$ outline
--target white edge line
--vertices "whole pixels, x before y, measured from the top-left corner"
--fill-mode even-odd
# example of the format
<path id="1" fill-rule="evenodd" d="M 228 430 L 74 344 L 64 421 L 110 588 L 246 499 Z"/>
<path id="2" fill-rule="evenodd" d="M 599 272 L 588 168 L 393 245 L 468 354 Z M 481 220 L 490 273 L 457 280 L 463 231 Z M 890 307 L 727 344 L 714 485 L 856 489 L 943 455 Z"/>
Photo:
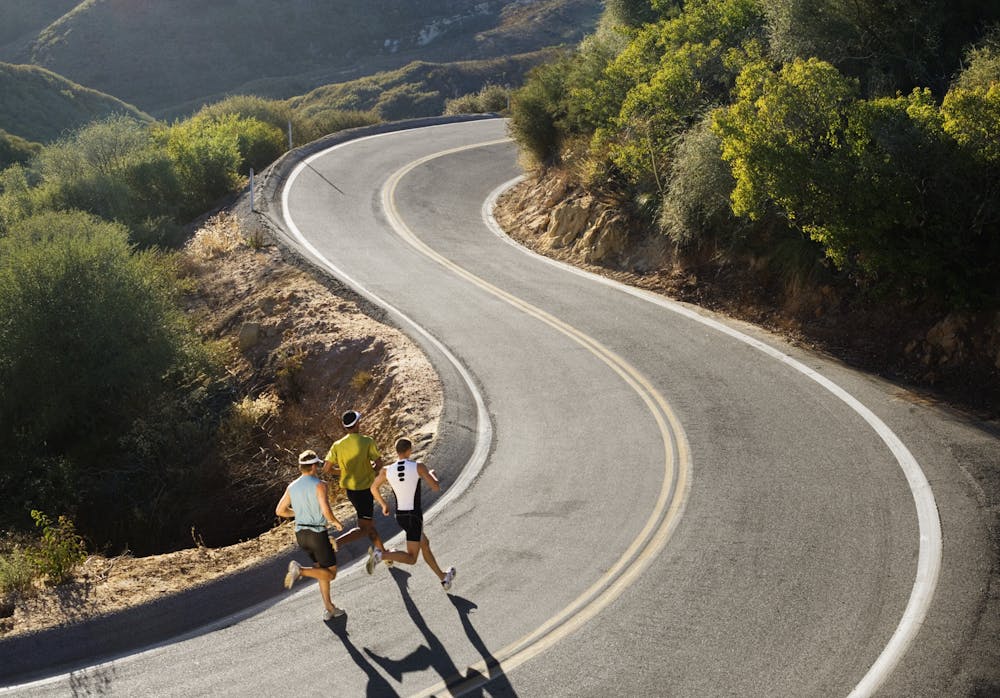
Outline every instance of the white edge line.
<path id="1" fill-rule="evenodd" d="M 401 311 L 365 288 L 319 252 L 303 235 L 288 213 L 288 191 L 296 178 L 313 160 L 341 147 L 361 141 L 401 133 L 387 132 L 346 141 L 314 154 L 299 163 L 289 176 L 282 190 L 282 212 L 284 220 L 298 243 L 311 254 L 318 263 L 366 299 L 388 311 L 438 349 L 460 374 L 475 401 L 477 416 L 476 444 L 473 452 L 455 480 L 425 513 L 425 520 L 432 520 L 439 510 L 455 499 L 469 487 L 484 467 L 492 441 L 492 426 L 483 396 L 469 372 L 444 344 Z M 267 600 L 139 652 L 125 654 L 102 663 L 81 668 L 74 671 L 21 684 L 0 687 L 0 695 L 60 682 L 78 675 L 91 673 L 111 667 L 122 660 L 154 655 L 163 651 L 170 645 L 222 629 L 252 616 L 268 607 L 285 603 L 295 596 L 310 591 L 309 587 L 303 587 L 280 601 Z M 338 576 L 356 573 L 362 568 L 365 559 L 359 559 L 345 569 Z M 398 534 L 386 542 L 401 540 L 403 534 Z"/>
<path id="2" fill-rule="evenodd" d="M 566 271 L 598 282 L 659 306 L 721 332 L 762 352 L 806 376 L 840 399 L 867 422 L 889 448 L 903 472 L 913 496 L 919 524 L 919 550 L 916 575 L 908 602 L 898 625 L 886 646 L 866 674 L 850 693 L 849 698 L 870 697 L 889 676 L 909 648 L 923 624 L 932 601 L 941 567 L 942 551 L 942 534 L 937 507 L 929 482 L 915 458 L 894 432 L 866 406 L 834 382 L 785 353 L 716 320 L 703 316 L 676 302 L 537 253 L 519 244 L 504 232 L 493 215 L 496 202 L 501 194 L 523 180 L 525 176 L 518 176 L 498 186 L 487 198 L 482 207 L 482 215 L 488 226 L 500 239 L 527 254 Z"/>
<path id="3" fill-rule="evenodd" d="M 291 217 L 288 208 L 289 191 L 295 179 L 312 161 L 342 147 L 364 141 L 400 133 L 390 132 L 363 137 L 338 144 L 310 156 L 296 166 L 282 189 L 282 213 L 286 224 L 299 244 L 313 255 L 314 259 L 335 276 L 365 298 L 393 314 L 401 324 L 405 324 L 435 347 L 458 371 L 475 401 L 477 418 L 476 444 L 473 452 L 453 484 L 435 502 L 428 511 L 424 519 L 431 520 L 437 511 L 458 497 L 477 477 L 485 464 L 492 441 L 492 426 L 482 393 L 468 370 L 442 342 L 400 310 L 366 288 L 326 258 L 302 233 Z"/>

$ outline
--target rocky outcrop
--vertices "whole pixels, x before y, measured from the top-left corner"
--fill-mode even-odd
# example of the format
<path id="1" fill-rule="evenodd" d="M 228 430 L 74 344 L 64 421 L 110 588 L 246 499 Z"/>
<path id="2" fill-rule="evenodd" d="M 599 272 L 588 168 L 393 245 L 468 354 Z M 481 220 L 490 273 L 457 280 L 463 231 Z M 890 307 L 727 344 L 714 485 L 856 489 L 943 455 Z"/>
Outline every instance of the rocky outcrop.
<path id="1" fill-rule="evenodd" d="M 628 218 L 616 203 L 572 190 L 562 178 L 541 178 L 530 186 L 519 188 L 510 194 L 512 198 L 503 208 L 508 211 L 517 211 L 517 226 L 537 236 L 542 251 L 561 250 L 590 264 L 606 264 L 620 261 L 628 246 L 629 236 Z M 507 229 L 513 221 L 501 220 L 501 224 Z"/>
<path id="2" fill-rule="evenodd" d="M 493 215 L 510 236 L 536 251 L 572 264 L 587 266 L 625 282 L 711 308 L 803 338 L 867 370 L 904 377 L 920 387 L 931 387 L 950 400 L 1000 413 L 1000 312 L 953 312 L 942 317 L 931 309 L 912 305 L 872 302 L 857 295 L 848 279 L 814 282 L 802 277 L 787 278 L 775 270 L 771 253 L 739 254 L 712 245 L 681 251 L 656 231 L 642 230 L 619 202 L 578 185 L 570 173 L 553 169 L 535 174 L 501 196 Z"/>
<path id="3" fill-rule="evenodd" d="M 910 342 L 906 349 L 907 354 L 919 360 L 922 365 L 930 369 L 957 366 L 980 357 L 988 357 L 995 367 L 1000 371 L 1000 312 L 985 313 L 955 312 L 946 316 L 930 328 L 922 339 L 916 339 Z"/>

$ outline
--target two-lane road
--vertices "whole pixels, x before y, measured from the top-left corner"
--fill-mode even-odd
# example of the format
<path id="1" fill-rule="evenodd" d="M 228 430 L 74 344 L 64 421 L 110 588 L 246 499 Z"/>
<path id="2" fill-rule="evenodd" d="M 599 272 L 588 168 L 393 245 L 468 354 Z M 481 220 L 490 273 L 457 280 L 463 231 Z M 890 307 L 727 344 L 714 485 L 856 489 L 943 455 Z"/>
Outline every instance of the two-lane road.
<path id="1" fill-rule="evenodd" d="M 392 133 L 351 141 L 314 156 L 291 176 L 283 195 L 288 229 L 306 255 L 392 309 L 391 316 L 425 345 L 444 377 L 448 410 L 433 463 L 455 494 L 439 506 L 426 527 L 440 563 L 459 568 L 452 594 L 445 594 L 426 567 L 344 573 L 334 584 L 334 599 L 348 610 L 347 620 L 322 624 L 315 589 L 305 588 L 234 623 L 134 657 L 32 687 L 38 694 L 104 689 L 124 695 L 256 694 L 401 695 L 458 693 L 537 696 L 842 696 L 880 686 L 883 695 L 961 695 L 971 690 L 989 656 L 976 632 L 986 608 L 993 555 L 986 512 L 965 468 L 971 459 L 997 458 L 997 437 L 934 409 L 900 399 L 893 387 L 737 324 L 615 287 L 528 254 L 496 236 L 482 216 L 483 201 L 518 173 L 515 150 L 498 119 Z"/>

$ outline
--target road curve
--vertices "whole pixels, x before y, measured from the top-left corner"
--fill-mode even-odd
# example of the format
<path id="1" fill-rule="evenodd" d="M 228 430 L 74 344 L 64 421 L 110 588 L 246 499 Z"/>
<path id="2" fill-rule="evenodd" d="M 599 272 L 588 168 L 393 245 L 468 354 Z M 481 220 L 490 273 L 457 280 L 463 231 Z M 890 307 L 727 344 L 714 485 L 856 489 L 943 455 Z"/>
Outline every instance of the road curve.
<path id="1" fill-rule="evenodd" d="M 459 693 L 510 695 L 843 696 L 880 689 L 880 695 L 963 695 L 980 677 L 985 651 L 974 633 L 984 608 L 992 561 L 987 515 L 963 468 L 997 446 L 996 436 L 968 421 L 913 402 L 893 387 L 737 323 L 665 306 L 526 254 L 493 234 L 481 215 L 482 202 L 517 173 L 516 154 L 499 119 L 433 127 L 352 141 L 312 158 L 285 191 L 286 215 L 306 254 L 394 308 L 399 322 L 429 348 L 463 406 L 446 419 L 441 440 L 468 443 L 460 431 L 477 429 L 479 451 L 441 445 L 430 455 L 458 495 L 440 503 L 427 528 L 439 561 L 460 569 L 451 595 L 444 594 L 427 569 L 347 571 L 334 583 L 335 600 L 349 611 L 346 621 L 322 624 L 315 589 L 305 586 L 274 606 L 156 650 L 24 688 L 25 693 L 64 694 L 67 689 L 169 695 L 293 690 L 318 695 L 421 695 Z M 902 466 L 897 444 L 918 464 L 919 478 Z M 943 542 L 934 536 L 939 509 Z"/>

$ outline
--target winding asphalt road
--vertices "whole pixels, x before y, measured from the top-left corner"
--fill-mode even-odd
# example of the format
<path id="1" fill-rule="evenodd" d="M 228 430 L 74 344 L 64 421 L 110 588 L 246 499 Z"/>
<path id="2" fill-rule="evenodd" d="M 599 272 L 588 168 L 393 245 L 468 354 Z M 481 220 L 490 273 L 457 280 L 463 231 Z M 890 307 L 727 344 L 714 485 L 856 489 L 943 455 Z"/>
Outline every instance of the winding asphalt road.
<path id="1" fill-rule="evenodd" d="M 1000 460 L 997 434 L 967 418 L 921 403 L 894 386 L 786 344 L 749 326 L 618 287 L 529 255 L 490 230 L 483 203 L 520 172 L 501 119 L 408 130 L 351 141 L 312 157 L 292 174 L 284 194 L 286 226 L 305 256 L 392 309 L 388 315 L 421 342 L 443 375 L 448 406 L 430 463 L 452 492 L 438 501 L 426 528 L 441 564 L 458 566 L 455 587 L 446 595 L 426 567 L 344 571 L 334 584 L 334 600 L 349 611 L 346 620 L 321 623 L 318 595 L 311 585 L 214 628 L 135 656 L 17 689 L 38 696 L 90 691 L 132 695 L 322 695 L 731 696 L 964 695 L 997 685 L 997 649 L 988 639 L 993 548 L 979 474 Z"/>

